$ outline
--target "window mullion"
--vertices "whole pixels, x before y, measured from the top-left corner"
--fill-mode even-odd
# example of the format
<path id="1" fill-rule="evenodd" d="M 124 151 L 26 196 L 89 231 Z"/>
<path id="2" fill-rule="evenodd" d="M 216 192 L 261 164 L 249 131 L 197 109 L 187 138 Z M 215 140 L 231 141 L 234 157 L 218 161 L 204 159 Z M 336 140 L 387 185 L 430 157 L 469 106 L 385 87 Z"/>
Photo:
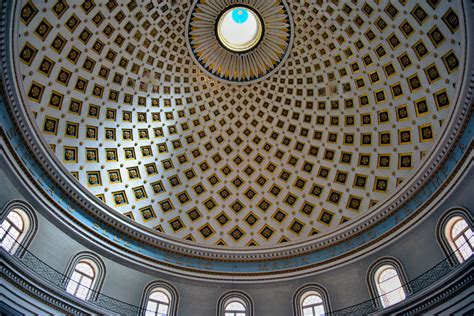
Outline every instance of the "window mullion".
<path id="1" fill-rule="evenodd" d="M 23 230 L 21 229 L 7 217 L 6 220 L 6 221 L 18 231 L 20 232 Z"/>
<path id="2" fill-rule="evenodd" d="M 10 225 L 7 229 L 5 234 L 2 239 L 2 241 L 8 237 L 9 237 L 13 239 L 14 239 L 13 234 L 11 234 L 11 231 L 14 230 L 18 232 L 20 235 L 21 233 L 22 232 L 17 230 L 13 227 L 15 226 Z"/>

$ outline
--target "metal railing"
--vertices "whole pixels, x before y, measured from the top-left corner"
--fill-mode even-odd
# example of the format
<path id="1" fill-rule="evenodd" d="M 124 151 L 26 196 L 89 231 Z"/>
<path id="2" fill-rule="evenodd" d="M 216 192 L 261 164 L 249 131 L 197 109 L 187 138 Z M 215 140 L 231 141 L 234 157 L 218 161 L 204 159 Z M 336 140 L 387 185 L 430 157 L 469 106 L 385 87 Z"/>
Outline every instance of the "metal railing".
<path id="1" fill-rule="evenodd" d="M 465 245 L 472 242 L 473 237 L 472 237 L 441 261 L 430 269 L 399 287 L 389 292 L 369 300 L 339 310 L 331 311 L 328 315 L 338 316 L 341 315 L 366 315 L 381 311 L 386 308 L 391 306 L 384 307 L 381 303 L 381 300 L 388 294 L 395 292 L 402 288 L 404 289 L 406 296 L 404 300 L 418 293 L 432 285 L 453 271 L 457 269 L 460 265 L 458 258 L 462 257 L 461 250 Z M 472 261 L 473 257 L 472 255 L 464 261 Z"/>
<path id="2" fill-rule="evenodd" d="M 72 282 L 76 284 L 87 292 L 88 299 L 86 301 L 91 304 L 116 314 L 125 315 L 136 315 L 143 314 L 147 310 L 135 305 L 124 302 L 101 293 L 83 285 L 72 279 L 68 276 L 52 267 L 33 254 L 20 243 L 10 235 L 6 233 L 8 236 L 14 243 L 10 251 L 5 250 L 1 245 L 0 250 L 2 257 L 5 255 L 9 255 L 13 257 L 27 270 L 54 287 L 61 292 L 67 292 L 66 289 L 68 285 Z M 76 297 L 79 301 L 81 299 Z"/>
<path id="3" fill-rule="evenodd" d="M 32 253 L 13 238 L 15 245 L 11 248 L 15 250 L 11 252 L 5 250 L 1 245 L 0 248 L 2 255 L 7 254 L 13 257 L 28 270 L 45 281 L 62 291 L 66 291 L 67 285 L 72 281 L 87 290 L 87 302 L 93 305 L 120 315 L 135 315 L 144 314 L 147 310 L 141 307 L 121 301 L 84 286 L 44 262 Z M 458 259 L 460 255 L 460 250 L 465 245 L 462 245 L 436 265 L 427 271 L 391 292 L 404 288 L 407 295 L 405 299 L 421 291 L 435 283 L 458 267 Z M 385 309 L 380 303 L 380 299 L 390 293 L 389 292 L 364 302 L 348 307 L 327 313 L 329 315 L 365 315 L 377 312 Z M 466 260 L 467 261 L 472 261 L 472 256 Z M 467 243 L 471 242 L 472 237 Z"/>

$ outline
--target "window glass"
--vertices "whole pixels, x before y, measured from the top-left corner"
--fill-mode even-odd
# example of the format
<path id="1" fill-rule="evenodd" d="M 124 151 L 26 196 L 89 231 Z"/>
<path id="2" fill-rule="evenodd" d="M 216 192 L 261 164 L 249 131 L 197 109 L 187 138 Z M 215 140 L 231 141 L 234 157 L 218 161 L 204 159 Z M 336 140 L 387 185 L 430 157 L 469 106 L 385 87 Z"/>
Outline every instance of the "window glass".
<path id="1" fill-rule="evenodd" d="M 324 315 L 325 313 L 324 307 L 322 299 L 319 295 L 315 294 L 308 294 L 303 300 L 302 304 L 303 316 L 315 316 Z"/>
<path id="2" fill-rule="evenodd" d="M 406 295 L 404 290 L 400 279 L 396 270 L 391 266 L 382 266 L 378 271 L 376 279 L 378 292 L 381 296 L 381 300 L 383 307 L 387 307 L 395 304 L 405 299 Z"/>
<path id="3" fill-rule="evenodd" d="M 168 295 L 162 290 L 156 290 L 150 294 L 146 308 L 146 313 L 144 313 L 148 316 L 168 316 L 169 310 L 169 306 L 170 300 Z"/>
<path id="4" fill-rule="evenodd" d="M 456 254 L 461 263 L 466 260 L 472 255 L 474 247 L 474 240 L 473 233 L 466 221 L 460 217 L 456 217 L 453 219 L 454 223 L 451 229 L 451 233 L 448 237 L 450 240 L 453 247 L 453 251 L 457 251 Z"/>
<path id="5" fill-rule="evenodd" d="M 1 247 L 12 254 L 15 249 L 15 244 L 21 241 L 20 238 L 23 232 L 24 228 L 24 223 L 22 218 L 16 211 L 11 211 L 7 216 L 2 223 L 0 231 Z"/>
<path id="6" fill-rule="evenodd" d="M 225 316 L 246 316 L 246 308 L 244 304 L 238 301 L 230 301 L 225 307 Z"/>
<path id="7" fill-rule="evenodd" d="M 93 267 L 89 262 L 85 261 L 81 261 L 76 265 L 66 288 L 66 291 L 79 298 L 85 300 L 87 299 L 91 290 L 94 281 L 95 275 L 95 271 Z"/>

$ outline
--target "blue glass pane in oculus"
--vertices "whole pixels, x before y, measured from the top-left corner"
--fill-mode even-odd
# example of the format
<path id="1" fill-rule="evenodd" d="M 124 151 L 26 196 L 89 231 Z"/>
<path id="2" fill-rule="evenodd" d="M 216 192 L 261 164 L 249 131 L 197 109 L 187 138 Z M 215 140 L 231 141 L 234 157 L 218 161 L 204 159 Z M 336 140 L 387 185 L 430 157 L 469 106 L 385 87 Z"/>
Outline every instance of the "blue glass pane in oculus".
<path id="1" fill-rule="evenodd" d="M 237 8 L 239 9 L 234 9 L 232 13 L 232 17 L 234 21 L 235 22 L 239 24 L 245 23 L 248 19 L 249 14 L 247 10 L 242 8 Z"/>

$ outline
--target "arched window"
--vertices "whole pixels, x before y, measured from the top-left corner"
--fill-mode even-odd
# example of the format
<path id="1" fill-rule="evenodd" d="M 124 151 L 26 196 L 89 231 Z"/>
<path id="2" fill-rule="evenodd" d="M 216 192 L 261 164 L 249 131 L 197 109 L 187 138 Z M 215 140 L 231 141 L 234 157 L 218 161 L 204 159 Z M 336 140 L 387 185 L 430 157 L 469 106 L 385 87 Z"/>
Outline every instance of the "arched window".
<path id="1" fill-rule="evenodd" d="M 232 291 L 225 294 L 219 299 L 218 306 L 218 316 L 253 316 L 253 305 L 251 300 L 249 296 L 243 292 L 237 291 Z"/>
<path id="2" fill-rule="evenodd" d="M 464 262 L 466 260 L 472 255 L 474 247 L 474 241 L 473 232 L 466 221 L 461 216 L 455 216 L 448 222 L 447 229 L 449 226 L 449 230 L 446 233 L 451 245 L 452 245 L 453 251 L 456 251 L 456 256 L 460 262 Z"/>
<path id="3" fill-rule="evenodd" d="M 146 287 L 142 297 L 141 303 L 142 311 L 141 315 L 152 316 L 176 316 L 177 311 L 178 299 L 178 294 L 176 290 L 173 286 L 166 282 L 160 281 L 156 281 L 151 283 Z"/>
<path id="4" fill-rule="evenodd" d="M 406 294 L 399 276 L 396 269 L 390 265 L 384 265 L 375 272 L 376 284 L 378 292 L 383 307 L 387 307 L 395 304 L 402 301 L 406 298 Z"/>
<path id="5" fill-rule="evenodd" d="M 169 316 L 169 311 L 170 299 L 169 295 L 166 290 L 162 288 L 158 288 L 152 292 L 148 298 L 148 301 L 146 307 L 146 316 Z"/>
<path id="6" fill-rule="evenodd" d="M 318 285 L 312 284 L 314 285 L 307 285 L 303 287 L 296 291 L 293 298 L 294 314 L 297 316 L 317 316 L 324 315 L 329 312 L 329 299 L 327 293 L 325 289 Z"/>
<path id="7" fill-rule="evenodd" d="M 66 291 L 81 299 L 85 300 L 88 299 L 94 283 L 96 278 L 96 274 L 97 268 L 94 263 L 88 260 L 84 260 L 77 263 L 70 278 L 66 288 Z"/>
<path id="8" fill-rule="evenodd" d="M 24 251 L 28 246 L 37 230 L 37 220 L 35 215 L 30 206 L 21 201 L 12 201 L 7 203 L 2 212 L 2 216 L 0 234 L 1 247 L 10 253 L 18 256 L 22 255 Z"/>
<path id="9" fill-rule="evenodd" d="M 369 269 L 368 276 L 369 287 L 373 297 L 378 299 L 378 303 L 385 308 L 403 301 L 406 297 L 409 291 L 405 274 L 401 264 L 396 258 L 383 258 L 372 265 Z"/>
<path id="10" fill-rule="evenodd" d="M 319 295 L 311 293 L 305 297 L 302 303 L 302 309 L 303 315 L 308 316 L 314 316 L 323 315 L 326 313 L 325 312 L 322 299 Z"/>
<path id="11" fill-rule="evenodd" d="M 83 300 L 95 300 L 102 286 L 105 275 L 105 266 L 102 260 L 94 254 L 89 252 L 81 252 L 73 257 L 68 265 L 65 273 L 67 277 L 64 281 L 64 285 L 67 292 Z"/>
<path id="12" fill-rule="evenodd" d="M 469 212 L 461 208 L 454 208 L 456 209 L 449 210 L 441 219 L 437 227 L 437 237 L 445 253 L 449 257 L 452 264 L 461 263 L 468 259 L 472 255 L 474 250 L 473 221 Z M 453 253 L 454 251 L 454 255 L 450 255 Z"/>
<path id="13" fill-rule="evenodd" d="M 1 246 L 7 251 L 13 253 L 17 242 L 19 242 L 20 237 L 24 231 L 25 225 L 23 220 L 21 216 L 17 212 L 13 210 L 7 216 L 2 223 L 0 232 Z"/>
<path id="14" fill-rule="evenodd" d="M 244 302 L 238 299 L 239 298 L 234 298 L 229 300 L 225 306 L 225 316 L 246 316 L 247 314 L 247 309 Z"/>

